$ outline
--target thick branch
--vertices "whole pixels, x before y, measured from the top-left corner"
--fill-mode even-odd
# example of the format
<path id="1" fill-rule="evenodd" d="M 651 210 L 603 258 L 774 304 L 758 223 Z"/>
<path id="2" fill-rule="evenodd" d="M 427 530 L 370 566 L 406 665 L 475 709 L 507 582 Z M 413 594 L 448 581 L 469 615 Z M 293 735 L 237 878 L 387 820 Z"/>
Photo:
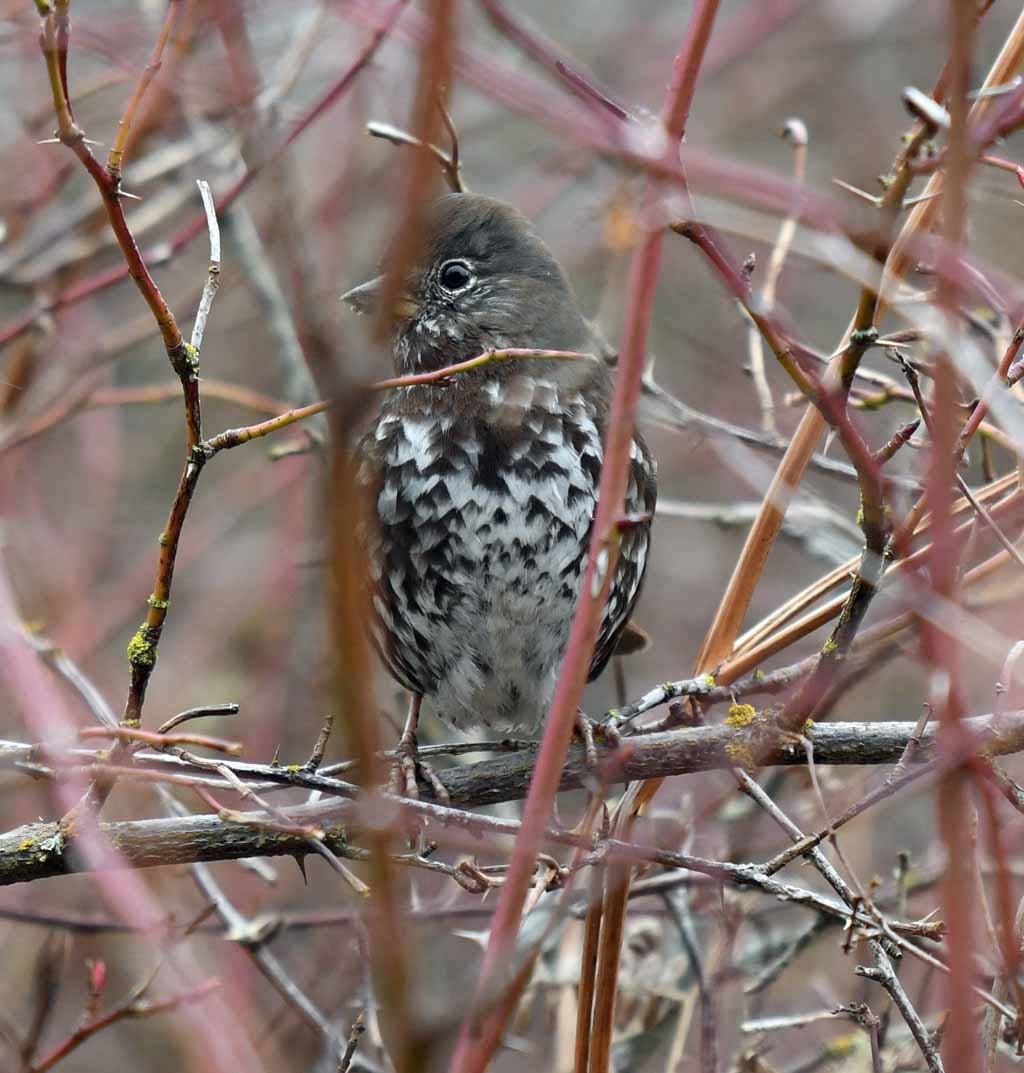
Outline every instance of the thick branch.
<path id="1" fill-rule="evenodd" d="M 304 855 L 310 851 L 305 833 L 285 833 L 258 826 L 262 813 L 245 814 L 255 823 L 226 822 L 214 815 L 101 824 L 102 831 L 130 864 L 140 867 L 259 856 Z M 798 739 L 787 738 L 768 745 L 761 736 L 771 730 L 769 721 L 741 730 L 720 726 L 690 728 L 626 739 L 623 762 L 608 765 L 616 781 L 632 781 L 734 766 L 756 750 L 764 766 L 805 764 L 806 754 Z M 817 765 L 880 765 L 897 762 L 916 731 L 914 722 L 847 722 L 807 727 Z M 74 853 L 74 841 L 55 823 L 30 824 L 0 835 L 0 886 L 84 870 L 85 865 Z M 532 749 L 439 773 L 454 806 L 473 807 L 524 797 L 537 753 Z M 364 854 L 349 847 L 341 822 L 352 817 L 350 802 L 336 800 L 281 809 L 297 830 L 315 826 L 325 831 L 324 843 L 339 856 Z M 994 733 L 991 715 L 973 718 L 965 723 L 989 756 L 1024 750 L 1024 711 L 999 716 L 999 733 Z M 232 770 L 258 781 L 280 783 L 345 795 L 354 792 L 352 785 L 312 773 L 278 767 L 231 764 Z M 574 747 L 564 768 L 560 789 L 580 788 L 589 775 L 582 747 Z M 923 733 L 917 759 L 927 761 L 933 754 L 935 727 L 930 725 Z M 168 757 L 165 765 L 179 776 L 195 769 Z M 0 758 L 25 747 L 0 745 Z M 431 788 L 423 784 L 421 799 L 430 800 Z"/>

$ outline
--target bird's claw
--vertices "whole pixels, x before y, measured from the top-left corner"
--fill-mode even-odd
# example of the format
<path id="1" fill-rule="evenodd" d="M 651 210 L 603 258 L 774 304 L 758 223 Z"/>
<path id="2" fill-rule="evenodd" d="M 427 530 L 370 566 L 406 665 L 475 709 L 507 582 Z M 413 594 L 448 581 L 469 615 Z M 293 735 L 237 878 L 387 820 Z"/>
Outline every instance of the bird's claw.
<path id="1" fill-rule="evenodd" d="M 582 711 L 578 711 L 575 720 L 576 731 L 583 743 L 587 768 L 592 772 L 598 769 L 598 756 L 595 741 L 597 737 L 602 737 L 610 748 L 617 749 L 621 746 L 621 736 L 616 719 L 611 719 L 602 723 L 589 719 Z"/>
<path id="2" fill-rule="evenodd" d="M 403 733 L 395 749 L 388 785 L 388 792 L 415 800 L 420 797 L 417 775 L 421 776 L 430 787 L 439 802 L 446 805 L 450 803 L 450 795 L 431 764 L 419 758 L 417 737 L 414 733 Z"/>

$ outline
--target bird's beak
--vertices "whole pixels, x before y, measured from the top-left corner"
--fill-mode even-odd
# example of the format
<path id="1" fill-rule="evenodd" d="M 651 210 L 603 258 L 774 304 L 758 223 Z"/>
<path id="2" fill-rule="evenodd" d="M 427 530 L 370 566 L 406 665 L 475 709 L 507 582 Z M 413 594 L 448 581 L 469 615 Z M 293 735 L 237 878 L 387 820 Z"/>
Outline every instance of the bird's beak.
<path id="1" fill-rule="evenodd" d="M 363 314 L 376 314 L 384 288 L 385 278 L 382 274 L 358 286 L 341 295 L 341 300 L 345 302 L 357 312 Z M 393 316 L 398 319 L 414 319 L 419 312 L 419 303 L 404 289 L 396 298 L 393 307 Z"/>

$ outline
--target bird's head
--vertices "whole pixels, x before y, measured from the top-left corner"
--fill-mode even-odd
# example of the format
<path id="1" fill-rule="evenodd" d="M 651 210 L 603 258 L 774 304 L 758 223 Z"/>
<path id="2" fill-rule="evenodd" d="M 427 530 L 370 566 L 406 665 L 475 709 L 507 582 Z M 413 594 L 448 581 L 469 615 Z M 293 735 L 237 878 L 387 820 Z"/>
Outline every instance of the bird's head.
<path id="1" fill-rule="evenodd" d="M 569 284 L 559 264 L 522 214 L 504 202 L 481 195 L 462 193 L 441 197 L 428 212 L 415 263 L 405 274 L 405 282 L 390 311 L 396 369 L 402 375 L 429 371 L 471 358 L 487 350 L 516 347 L 571 350 L 585 348 L 589 336 Z M 382 275 L 347 292 L 342 298 L 359 312 L 377 313 L 386 275 Z"/>

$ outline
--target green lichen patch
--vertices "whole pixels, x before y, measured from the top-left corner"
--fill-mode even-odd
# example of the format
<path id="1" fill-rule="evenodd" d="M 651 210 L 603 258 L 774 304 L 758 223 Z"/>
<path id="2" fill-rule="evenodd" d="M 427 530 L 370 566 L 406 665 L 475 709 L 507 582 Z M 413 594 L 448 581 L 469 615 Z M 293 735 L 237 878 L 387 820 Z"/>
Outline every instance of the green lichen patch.
<path id="1" fill-rule="evenodd" d="M 146 668 L 152 668 L 156 661 L 156 645 L 152 637 L 152 632 L 147 624 L 143 623 L 130 640 L 127 647 L 127 654 L 129 662 L 133 667 Z"/>
<path id="2" fill-rule="evenodd" d="M 753 705 L 736 703 L 730 706 L 725 722 L 726 725 L 735 728 L 741 728 L 750 726 L 756 720 L 757 714 L 756 708 Z"/>

